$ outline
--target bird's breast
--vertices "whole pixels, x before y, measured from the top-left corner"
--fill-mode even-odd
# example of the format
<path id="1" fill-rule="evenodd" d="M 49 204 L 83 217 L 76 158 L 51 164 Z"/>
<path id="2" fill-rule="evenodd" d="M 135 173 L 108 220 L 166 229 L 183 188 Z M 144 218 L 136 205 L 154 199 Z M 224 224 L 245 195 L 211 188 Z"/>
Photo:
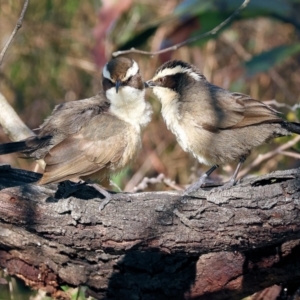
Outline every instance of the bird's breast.
<path id="1" fill-rule="evenodd" d="M 126 135 L 124 138 L 124 143 L 125 145 L 123 153 L 121 159 L 113 166 L 114 172 L 119 170 L 123 168 L 133 162 L 141 148 L 141 137 L 139 133 L 131 126 L 131 127 L 128 131 L 127 129 Z"/>
<path id="2" fill-rule="evenodd" d="M 184 127 L 183 128 L 182 118 L 179 113 L 177 105 L 178 104 L 174 101 L 175 102 L 170 102 L 167 104 L 163 104 L 162 107 L 162 115 L 168 128 L 169 129 L 174 133 L 178 142 L 183 149 L 184 151 L 188 152 L 190 147 L 189 146 L 189 141 L 187 133 Z"/>
<path id="3" fill-rule="evenodd" d="M 171 130 L 175 135 L 178 142 L 184 151 L 189 151 L 189 147 L 188 138 L 182 126 L 182 120 L 181 116 L 179 112 L 179 106 L 178 108 L 179 103 L 178 94 L 173 90 L 157 86 L 153 87 L 153 92 L 158 98 L 162 105 L 161 112 L 167 126 L 169 130 Z"/>

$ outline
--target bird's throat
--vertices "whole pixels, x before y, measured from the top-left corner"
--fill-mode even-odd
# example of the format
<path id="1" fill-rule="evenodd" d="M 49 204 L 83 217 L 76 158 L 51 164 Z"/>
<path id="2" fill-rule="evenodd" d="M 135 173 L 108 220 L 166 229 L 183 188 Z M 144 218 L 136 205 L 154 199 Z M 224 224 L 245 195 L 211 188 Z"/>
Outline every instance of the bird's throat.
<path id="1" fill-rule="evenodd" d="M 111 103 L 109 111 L 122 120 L 131 124 L 137 129 L 140 130 L 140 127 L 144 127 L 150 122 L 151 118 L 152 111 L 149 105 L 146 103 L 144 98 L 145 94 L 145 90 L 140 90 L 129 86 L 125 86 L 120 89 L 117 94 L 115 88 L 112 88 L 106 91 L 106 96 L 110 101 Z"/>

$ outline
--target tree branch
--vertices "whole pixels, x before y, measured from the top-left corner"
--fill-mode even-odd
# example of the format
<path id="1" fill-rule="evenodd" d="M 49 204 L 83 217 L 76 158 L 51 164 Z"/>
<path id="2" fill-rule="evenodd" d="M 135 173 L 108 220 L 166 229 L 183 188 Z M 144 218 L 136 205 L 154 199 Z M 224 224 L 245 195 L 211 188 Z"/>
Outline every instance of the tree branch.
<path id="1" fill-rule="evenodd" d="M 203 34 L 201 34 L 186 40 L 173 46 L 157 51 L 151 52 L 140 50 L 134 48 L 128 49 L 130 50 L 119 51 L 113 52 L 112 55 L 114 57 L 118 57 L 116 56 L 134 53 L 153 56 L 172 51 L 176 50 L 186 45 L 197 41 L 208 36 L 211 36 L 216 34 L 217 33 L 224 27 L 242 10 L 247 6 L 250 1 L 251 0 L 245 0 L 242 4 L 233 14 L 220 24 L 211 30 Z"/>
<path id="2" fill-rule="evenodd" d="M 4 132 L 9 136 L 12 141 L 17 141 L 25 139 L 31 136 L 35 135 L 24 123 L 19 117 L 11 106 L 7 101 L 4 96 L 0 92 L 0 123 L 3 128 Z M 30 0 L 25 0 L 24 3 L 21 14 L 17 23 L 9 39 L 1 52 L 0 57 L 0 68 L 3 61 L 4 56 L 10 45 L 18 30 L 22 27 L 22 23 Z M 37 162 L 43 170 L 45 166 L 44 160 L 38 160 Z"/>
<path id="3" fill-rule="evenodd" d="M 12 141 L 19 141 L 35 135 L 35 133 L 28 128 L 25 124 L 20 118 L 15 111 L 7 101 L 4 96 L 0 93 L 0 124 L 4 130 L 5 134 L 7 134 Z M 44 170 L 45 164 L 44 160 L 41 159 L 36 161 L 37 164 Z"/>
<path id="4" fill-rule="evenodd" d="M 4 131 L 9 137 L 13 141 L 22 140 L 34 135 L 34 134 L 24 123 L 19 117 L 14 110 L 10 105 L 5 98 L 1 92 L 0 95 L 0 123 L 2 126 Z M 0 57 L 0 67 L 2 63 L 6 52 L 18 30 L 22 27 L 22 23 L 30 0 L 25 0 L 21 14 L 19 19 L 9 39 L 1 52 Z"/>
<path id="5" fill-rule="evenodd" d="M 22 23 L 29 3 L 29 0 L 25 0 L 24 3 L 22 11 L 19 19 L 9 39 L 1 52 L 0 57 L 0 68 L 3 61 L 4 56 L 7 50 L 16 34 L 18 30 L 22 27 Z"/>
<path id="6" fill-rule="evenodd" d="M 9 137 L 12 141 L 17 141 L 22 140 L 35 135 L 24 123 L 20 118 L 15 111 L 7 101 L 4 96 L 0 93 L 0 123 L 3 128 L 4 131 Z"/>
<path id="7" fill-rule="evenodd" d="M 63 185 L 52 184 L 44 186 L 28 184 L 39 179 L 39 174 L 5 167 L 0 167 L 0 220 L 0 266 L 10 274 L 18 276 L 31 286 L 43 289 L 56 296 L 60 285 L 86 285 L 89 289 L 88 294 L 102 300 L 109 295 L 113 299 L 125 299 L 143 296 L 158 299 L 239 299 L 260 290 L 262 286 L 270 286 L 277 283 L 300 280 L 300 217 L 300 169 L 275 172 L 264 176 L 243 180 L 240 184 L 228 190 L 210 194 L 208 189 L 202 189 L 186 201 L 182 199 L 180 192 L 117 193 L 102 212 L 98 211 L 101 196 L 93 188 L 86 186 L 69 198 L 62 199 Z"/>

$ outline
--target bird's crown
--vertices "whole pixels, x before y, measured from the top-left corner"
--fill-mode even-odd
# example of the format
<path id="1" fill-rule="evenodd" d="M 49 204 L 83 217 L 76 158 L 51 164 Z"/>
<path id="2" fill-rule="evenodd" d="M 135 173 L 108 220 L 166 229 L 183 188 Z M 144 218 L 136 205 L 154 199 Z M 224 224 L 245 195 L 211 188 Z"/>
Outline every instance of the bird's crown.
<path id="1" fill-rule="evenodd" d="M 194 66 L 186 62 L 179 60 L 170 60 L 158 68 L 152 80 L 155 81 L 160 78 L 167 77 L 165 76 L 170 76 L 180 74 L 186 74 L 191 77 L 197 81 L 199 81 L 204 78 L 205 78 L 201 72 Z"/>
<path id="2" fill-rule="evenodd" d="M 139 69 L 138 65 L 134 60 L 124 57 L 117 57 L 112 59 L 104 66 L 103 71 L 103 77 L 108 79 L 114 83 L 118 80 L 124 82 L 126 82 L 130 77 L 134 76 L 139 73 Z"/>

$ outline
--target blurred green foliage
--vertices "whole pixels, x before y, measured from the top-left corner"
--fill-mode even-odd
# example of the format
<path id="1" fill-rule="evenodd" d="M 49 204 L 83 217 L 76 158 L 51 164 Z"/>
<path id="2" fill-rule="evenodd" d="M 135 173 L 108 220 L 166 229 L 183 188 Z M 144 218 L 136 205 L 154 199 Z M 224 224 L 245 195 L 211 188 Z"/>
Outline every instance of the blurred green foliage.
<path id="1" fill-rule="evenodd" d="M 300 43 L 296 43 L 298 44 L 291 45 L 287 45 L 276 47 L 270 50 L 253 57 L 253 58 L 245 63 L 246 70 L 247 70 L 247 75 L 252 76 L 258 73 L 267 71 L 276 65 L 280 63 L 291 56 L 295 54 L 300 53 Z"/>
<path id="2" fill-rule="evenodd" d="M 29 126 L 34 127 L 38 126 L 56 104 L 64 101 L 69 91 L 73 92 L 72 100 L 94 95 L 92 75 L 80 68 L 75 69 L 68 63 L 68 58 L 85 59 L 92 59 L 92 53 L 93 42 L 92 29 L 96 20 L 95 10 L 101 6 L 95 7 L 95 1 L 66 1 L 62 2 L 56 1 L 41 1 L 31 0 L 23 24 L 5 58 L 5 65 L 2 71 L 2 75 L 10 84 L 14 96 L 14 106 L 21 115 L 30 122 Z M 6 8 L 1 10 L 2 23 L 9 21 L 11 26 L 7 26 L 7 35 L 13 27 L 17 14 L 21 9 L 22 2 L 6 2 L 0 4 Z M 43 101 L 43 106 L 39 108 L 38 115 L 34 106 L 37 101 Z M 7 13 L 14 12 L 14 21 Z"/>

